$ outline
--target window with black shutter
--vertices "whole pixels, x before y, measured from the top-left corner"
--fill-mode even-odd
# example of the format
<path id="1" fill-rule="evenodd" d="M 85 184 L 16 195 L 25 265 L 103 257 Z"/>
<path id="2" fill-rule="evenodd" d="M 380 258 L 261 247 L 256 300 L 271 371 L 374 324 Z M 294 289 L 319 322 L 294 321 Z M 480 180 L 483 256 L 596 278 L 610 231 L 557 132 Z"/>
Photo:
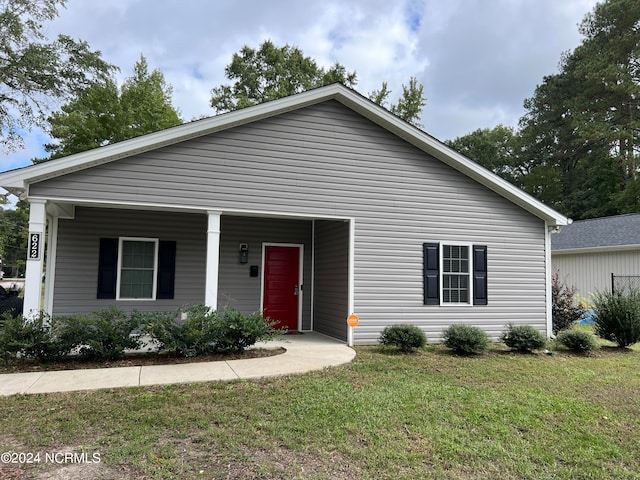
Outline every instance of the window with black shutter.
<path id="1" fill-rule="evenodd" d="M 423 247 L 424 305 L 487 305 L 488 301 L 487 284 L 487 247 L 483 245 L 424 243 Z"/>
<path id="2" fill-rule="evenodd" d="M 122 237 L 113 239 L 107 238 L 100 239 L 98 270 L 98 287 L 97 298 L 104 299 L 133 300 L 145 300 L 170 299 L 174 298 L 176 256 L 176 241 L 161 241 L 157 239 Z"/>

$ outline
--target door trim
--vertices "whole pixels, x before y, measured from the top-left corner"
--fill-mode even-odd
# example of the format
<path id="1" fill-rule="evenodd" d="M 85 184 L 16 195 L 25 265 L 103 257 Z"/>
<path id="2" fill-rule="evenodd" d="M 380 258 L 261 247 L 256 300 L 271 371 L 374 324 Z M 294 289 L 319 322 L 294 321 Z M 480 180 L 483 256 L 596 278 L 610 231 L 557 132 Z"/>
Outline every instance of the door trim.
<path id="1" fill-rule="evenodd" d="M 262 242 L 262 249 L 261 272 L 261 287 L 260 310 L 262 313 L 264 309 L 264 297 L 266 248 L 269 247 L 281 247 L 298 248 L 299 252 L 299 262 L 298 283 L 299 288 L 298 301 L 298 325 L 297 330 L 302 332 L 302 313 L 304 289 L 303 278 L 304 262 L 303 264 L 304 256 L 304 244 L 288 243 L 280 243 Z"/>

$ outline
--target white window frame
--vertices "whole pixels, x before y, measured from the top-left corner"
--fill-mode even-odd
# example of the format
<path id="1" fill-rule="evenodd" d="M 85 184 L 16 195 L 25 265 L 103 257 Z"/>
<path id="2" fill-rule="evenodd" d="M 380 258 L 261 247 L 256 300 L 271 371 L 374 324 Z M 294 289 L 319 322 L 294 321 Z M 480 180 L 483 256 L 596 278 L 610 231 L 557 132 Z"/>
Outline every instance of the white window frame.
<path id="1" fill-rule="evenodd" d="M 116 300 L 123 301 L 155 301 L 157 293 L 158 258 L 159 238 L 131 237 L 119 237 L 118 252 L 117 280 L 116 289 Z M 121 297 L 121 283 L 123 251 L 123 245 L 124 241 L 154 243 L 154 264 L 153 275 L 152 296 L 149 298 Z"/>
<path id="2" fill-rule="evenodd" d="M 473 306 L 473 244 L 464 242 L 442 241 L 440 244 L 439 272 L 440 292 L 440 306 Z M 466 274 L 468 278 L 468 302 L 445 302 L 444 297 L 444 293 L 445 289 L 444 284 L 444 275 L 465 275 L 458 273 L 444 271 L 444 254 L 445 246 L 454 247 L 466 247 L 468 255 L 468 270 Z"/>

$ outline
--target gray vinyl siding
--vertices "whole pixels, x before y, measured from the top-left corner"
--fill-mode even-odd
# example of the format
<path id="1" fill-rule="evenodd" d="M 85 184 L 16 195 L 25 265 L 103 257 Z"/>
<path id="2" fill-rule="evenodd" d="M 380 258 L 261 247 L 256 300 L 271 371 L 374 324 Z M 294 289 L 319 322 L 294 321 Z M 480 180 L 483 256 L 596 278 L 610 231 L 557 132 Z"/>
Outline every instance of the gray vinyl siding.
<path id="1" fill-rule="evenodd" d="M 304 287 L 302 293 L 302 330 L 311 330 L 311 295 L 312 273 L 312 222 L 307 220 L 294 220 L 270 218 L 253 218 L 230 216 L 222 216 L 221 221 L 221 234 L 218 303 L 220 307 L 230 305 L 245 313 L 255 312 L 261 309 L 262 243 L 302 244 L 304 249 L 303 272 Z M 247 243 L 249 248 L 248 264 L 239 264 L 239 243 Z M 250 265 L 259 266 L 259 277 L 250 277 Z"/>
<path id="2" fill-rule="evenodd" d="M 640 249 L 633 250 L 609 251 L 582 253 L 565 253 L 561 251 L 552 253 L 552 261 L 553 269 L 559 271 L 559 278 L 569 286 L 576 287 L 579 294 L 587 300 L 591 299 L 591 295 L 600 292 L 611 291 L 611 273 L 620 276 L 631 275 L 640 276 Z"/>
<path id="3" fill-rule="evenodd" d="M 508 322 L 531 324 L 543 331 L 546 327 L 545 270 L 545 223 L 481 185 L 336 102 L 330 101 L 206 136 L 31 185 L 29 194 L 38 197 L 100 201 L 119 203 L 172 205 L 187 208 L 212 209 L 224 212 L 254 212 L 301 215 L 310 218 L 353 218 L 355 223 L 354 305 L 361 322 L 355 331 L 356 344 L 376 343 L 381 328 L 396 322 L 414 322 L 423 328 L 431 341 L 440 340 L 444 327 L 455 322 L 479 325 L 496 338 Z M 423 306 L 422 247 L 423 242 L 459 242 L 488 245 L 488 306 Z"/>
<path id="4" fill-rule="evenodd" d="M 314 230 L 314 326 L 313 330 L 347 341 L 347 329 L 346 320 L 348 313 L 348 285 L 349 235 L 349 223 L 342 221 L 315 221 Z"/>
<path id="5" fill-rule="evenodd" d="M 59 219 L 53 311 L 54 316 L 93 312 L 105 309 L 112 305 L 126 311 L 173 311 L 184 305 L 204 303 L 206 237 L 207 219 L 206 215 L 153 212 L 137 212 L 133 210 L 117 210 L 77 207 L 75 219 Z M 150 301 L 144 300 L 134 300 L 96 299 L 97 289 L 99 250 L 99 238 L 118 238 L 123 236 L 132 237 L 158 238 L 162 240 L 176 241 L 176 269 L 174 299 Z"/>

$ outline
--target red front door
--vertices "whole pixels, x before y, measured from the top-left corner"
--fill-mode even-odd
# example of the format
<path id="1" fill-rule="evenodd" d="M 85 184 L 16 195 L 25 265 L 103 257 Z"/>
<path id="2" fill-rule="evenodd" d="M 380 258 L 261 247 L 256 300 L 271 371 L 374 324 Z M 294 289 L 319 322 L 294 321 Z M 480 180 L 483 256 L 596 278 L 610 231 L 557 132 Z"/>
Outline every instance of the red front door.
<path id="1" fill-rule="evenodd" d="M 300 271 L 300 247 L 294 246 L 265 246 L 264 273 L 263 311 L 266 316 L 279 321 L 277 328 L 285 327 L 291 330 L 299 330 L 299 311 L 300 287 L 299 283 Z"/>

